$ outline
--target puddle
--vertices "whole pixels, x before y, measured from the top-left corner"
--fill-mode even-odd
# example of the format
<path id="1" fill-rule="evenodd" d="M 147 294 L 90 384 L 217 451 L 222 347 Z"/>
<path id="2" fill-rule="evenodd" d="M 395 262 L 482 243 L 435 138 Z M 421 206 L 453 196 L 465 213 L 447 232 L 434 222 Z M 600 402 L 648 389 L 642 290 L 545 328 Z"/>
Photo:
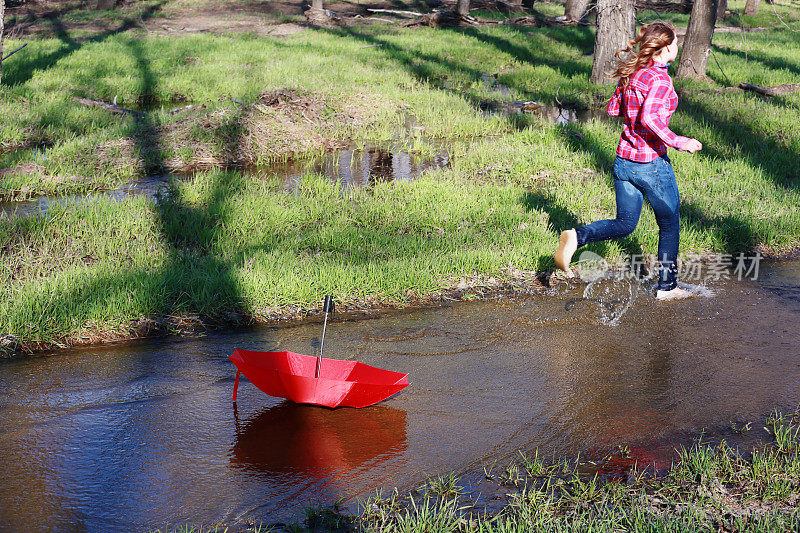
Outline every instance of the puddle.
<path id="1" fill-rule="evenodd" d="M 571 124 L 585 123 L 593 119 L 608 120 L 615 120 L 607 115 L 605 108 L 579 110 L 567 105 L 549 106 L 533 101 L 516 101 L 508 102 L 486 101 L 481 107 L 484 114 L 489 115 L 501 113 L 506 115 L 529 114 L 538 116 L 554 124 L 565 126 Z M 507 98 L 513 96 L 514 92 L 506 86 L 497 82 L 496 76 L 491 74 L 482 74 L 481 79 L 486 89 Z"/>
<path id="2" fill-rule="evenodd" d="M 36 214 L 46 214 L 51 205 L 79 205 L 97 198 L 110 198 L 119 201 L 132 196 L 146 196 L 152 198 L 167 190 L 171 178 L 167 176 L 147 178 L 126 184 L 115 189 L 84 194 L 76 195 L 44 196 L 29 200 L 0 202 L 0 217 L 26 216 Z"/>
<path id="3" fill-rule="evenodd" d="M 382 488 L 417 488 L 426 477 L 453 471 L 464 474 L 465 484 L 480 493 L 483 466 L 505 468 L 521 451 L 547 457 L 601 456 L 618 445 L 627 445 L 631 456 L 610 466 L 623 472 L 633 464 L 666 466 L 676 457 L 673 449 L 700 436 L 745 446 L 767 436 L 761 429 L 772 409 L 793 410 L 800 399 L 800 260 L 762 265 L 760 281 L 709 281 L 713 296 L 657 303 L 648 288 L 599 284 L 586 296 L 587 285 L 541 294 L 392 314 L 378 319 L 328 323 L 325 354 L 410 373 L 410 386 L 380 405 L 364 409 L 328 409 L 296 405 L 264 395 L 243 378 L 236 408 L 230 402 L 236 370 L 227 358 L 235 347 L 312 353 L 321 333 L 319 324 L 277 329 L 266 328 L 187 340 L 162 340 L 133 345 L 67 351 L 51 356 L 2 362 L 0 373 L 0 530 L 146 530 L 176 523 L 245 525 L 250 520 L 280 521 L 301 520 L 306 506 L 343 501 L 346 507 Z M 606 325 L 603 313 L 616 310 L 617 326 Z M 636 296 L 625 312 L 619 312 L 631 290 Z M 741 434 L 731 429 L 752 421 L 752 429 Z"/>
<path id="4" fill-rule="evenodd" d="M 506 97 L 511 96 L 514 94 L 508 87 L 504 85 L 497 82 L 497 76 L 490 74 L 482 74 L 481 79 L 486 89 L 492 92 L 496 92 Z"/>
<path id="5" fill-rule="evenodd" d="M 313 172 L 324 175 L 333 182 L 341 183 L 344 188 L 368 187 L 378 182 L 397 181 L 409 181 L 415 179 L 425 171 L 435 168 L 446 168 L 450 166 L 450 154 L 445 148 L 436 149 L 433 155 L 428 158 L 397 148 L 372 147 L 359 149 L 347 149 L 327 154 L 319 160 L 307 162 L 292 161 L 287 163 L 272 165 L 254 171 L 260 175 L 278 176 L 286 190 L 294 190 L 304 174 Z"/>
<path id="6" fill-rule="evenodd" d="M 278 163 L 243 171 L 256 176 L 278 176 L 285 190 L 294 190 L 304 174 L 311 172 L 322 174 L 332 181 L 340 183 L 346 188 L 368 187 L 378 182 L 393 181 L 411 181 L 428 169 L 450 167 L 450 153 L 443 147 L 435 150 L 431 157 L 423 157 L 397 147 L 385 147 L 372 146 L 361 149 L 347 149 L 331 152 L 316 160 Z M 176 177 L 165 176 L 148 178 L 126 184 L 116 189 L 79 195 L 44 196 L 32 200 L 0 202 L 0 217 L 23 216 L 46 213 L 50 205 L 78 205 L 96 198 L 110 198 L 118 201 L 133 196 L 145 196 L 151 198 L 167 190 L 171 179 L 180 179 Z"/>
<path id="7" fill-rule="evenodd" d="M 528 102 L 489 102 L 484 108 L 484 113 L 488 115 L 500 113 L 508 115 L 521 114 L 528 114 L 538 116 L 554 124 L 565 126 L 571 124 L 582 124 L 594 119 L 605 120 L 613 120 L 613 118 L 609 117 L 604 109 L 598 109 L 578 110 L 574 108 L 566 106 L 545 106 L 535 102 L 530 101 Z"/>

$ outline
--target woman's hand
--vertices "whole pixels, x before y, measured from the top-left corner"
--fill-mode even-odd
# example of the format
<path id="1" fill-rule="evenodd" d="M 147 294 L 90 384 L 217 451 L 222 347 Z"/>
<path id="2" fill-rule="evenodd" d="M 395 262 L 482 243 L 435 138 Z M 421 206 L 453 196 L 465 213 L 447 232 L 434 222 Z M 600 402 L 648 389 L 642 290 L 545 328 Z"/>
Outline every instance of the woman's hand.
<path id="1" fill-rule="evenodd" d="M 678 149 L 681 151 L 686 151 L 684 152 L 694 153 L 702 149 L 702 143 L 696 139 L 690 138 Z"/>

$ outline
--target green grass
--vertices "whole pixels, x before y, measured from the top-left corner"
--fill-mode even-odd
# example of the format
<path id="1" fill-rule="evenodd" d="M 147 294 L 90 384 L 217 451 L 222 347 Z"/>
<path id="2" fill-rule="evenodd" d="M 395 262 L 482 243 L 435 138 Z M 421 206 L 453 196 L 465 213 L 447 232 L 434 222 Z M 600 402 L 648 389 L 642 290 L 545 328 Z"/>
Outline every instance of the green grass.
<path id="1" fill-rule="evenodd" d="M 237 173 L 203 173 L 178 189 L 177 198 L 154 205 L 144 199 L 94 201 L 81 210 L 55 206 L 45 218 L 20 218 L 0 223 L 4 254 L 2 275 L 4 296 L 0 305 L 0 328 L 23 339 L 51 341 L 100 324 L 114 325 L 141 316 L 192 313 L 216 317 L 228 310 L 243 310 L 255 316 L 268 316 L 273 309 L 292 306 L 316 307 L 319 294 L 332 293 L 345 302 L 377 295 L 387 300 L 404 301 L 411 291 L 421 295 L 439 290 L 448 274 L 500 271 L 510 263 L 542 269 L 548 260 L 533 253 L 536 246 L 553 248 L 544 218 L 526 208 L 524 191 L 515 188 L 463 183 L 441 173 L 409 184 L 378 183 L 370 190 L 344 191 L 320 176 L 306 175 L 294 193 L 283 192 L 277 182 L 248 180 Z"/>
<path id="2" fill-rule="evenodd" d="M 538 453 L 532 458 L 523 455 L 521 462 L 509 466 L 501 476 L 487 471 L 487 478 L 507 493 L 507 504 L 498 511 L 486 512 L 467 494 L 438 490 L 446 478 L 448 486 L 458 484 L 458 478 L 452 475 L 436 477 L 422 494 L 399 495 L 396 491 L 385 495 L 380 493 L 361 502 L 361 512 L 349 530 L 384 532 L 407 531 L 701 531 L 735 530 L 740 531 L 789 531 L 800 526 L 797 502 L 800 498 L 800 445 L 797 414 L 787 416 L 775 413 L 767 422 L 773 433 L 773 440 L 746 453 L 730 448 L 724 441 L 715 447 L 700 443 L 678 450 L 678 460 L 666 474 L 654 476 L 652 471 L 634 469 L 623 478 L 601 475 L 605 462 L 624 452 L 616 451 L 598 463 L 591 463 L 590 474 L 581 460 L 545 464 L 538 459 Z"/>
<path id="3" fill-rule="evenodd" d="M 565 101 L 582 108 L 596 106 L 612 89 L 588 84 L 594 30 L 587 27 L 489 27 L 452 30 L 377 26 L 305 31 L 287 38 L 262 38 L 247 34 L 159 36 L 136 30 L 77 40 L 66 33 L 34 42 L 3 66 L 4 92 L 0 101 L 0 165 L 12 169 L 35 164 L 44 171 L 0 174 L 0 197 L 9 198 L 100 189 L 164 169 L 318 157 L 329 143 L 346 141 L 358 144 L 397 142 L 416 153 L 429 154 L 442 142 L 449 143 L 452 167 L 429 172 L 413 183 L 381 183 L 370 189 L 348 193 L 310 172 L 291 196 L 265 171 L 267 178 L 220 170 L 202 172 L 177 186 L 173 200 L 156 205 L 137 197 L 119 203 L 101 199 L 76 208 L 54 207 L 44 216 L 0 221 L 0 332 L 28 342 L 66 343 L 130 334 L 130 323 L 143 317 L 182 316 L 220 317 L 232 310 L 265 322 L 289 309 L 316 309 L 323 294 L 334 293 L 342 301 L 399 305 L 441 292 L 462 277 L 508 281 L 511 271 L 549 271 L 558 231 L 615 214 L 611 168 L 620 125 L 600 120 L 562 128 L 531 116 L 511 117 L 480 112 L 484 107 L 510 100 Z M 742 81 L 765 86 L 794 82 L 800 70 L 800 33 L 779 29 L 765 32 L 716 34 L 707 80 L 677 83 L 686 92 L 671 125 L 679 133 L 701 139 L 705 150 L 695 155 L 671 152 L 682 196 L 681 253 L 789 252 L 800 247 L 800 93 L 774 99 L 743 92 L 709 92 Z M 658 226 L 647 208 L 638 229 L 627 239 L 592 245 L 593 250 L 611 258 L 627 253 L 655 253 Z M 305 114 L 260 106 L 259 93 L 285 87 L 293 87 L 311 103 Z M 72 102 L 73 94 L 151 111 L 143 118 L 115 115 Z M 489 73 L 510 90 L 509 96 L 487 88 L 480 76 Z M 187 100 L 206 107 L 174 114 L 168 112 Z M 780 1 L 775 8 L 797 17 L 800 10 Z M 403 127 L 410 120 L 418 125 L 412 134 Z"/>

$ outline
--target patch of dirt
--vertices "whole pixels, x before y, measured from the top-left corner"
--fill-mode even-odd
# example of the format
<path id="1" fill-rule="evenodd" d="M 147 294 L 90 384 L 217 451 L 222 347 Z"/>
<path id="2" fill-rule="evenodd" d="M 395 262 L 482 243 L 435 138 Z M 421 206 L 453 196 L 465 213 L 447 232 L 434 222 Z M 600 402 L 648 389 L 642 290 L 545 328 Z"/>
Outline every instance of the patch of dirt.
<path id="1" fill-rule="evenodd" d="M 24 163 L 10 168 L 0 169 L 0 176 L 3 176 L 11 174 L 37 174 L 42 175 L 46 174 L 46 168 L 42 166 L 35 163 Z"/>
<path id="2" fill-rule="evenodd" d="M 8 36 L 15 38 L 26 36 L 52 36 L 54 32 L 65 38 L 72 32 L 79 31 L 85 36 L 75 37 L 76 41 L 99 35 L 106 35 L 133 29 L 159 34 L 244 32 L 273 37 L 294 35 L 310 26 L 346 25 L 351 26 L 370 24 L 374 22 L 406 23 L 415 19 L 398 13 L 373 13 L 369 9 L 408 11 L 438 17 L 432 10 L 442 11 L 455 10 L 457 1 L 453 0 L 341 0 L 326 1 L 323 6 L 335 18 L 311 16 L 309 21 L 305 17 L 310 6 L 310 0 L 241 0 L 222 2 L 209 8 L 210 2 L 198 2 L 195 8 L 189 1 L 165 0 L 157 4 L 145 3 L 141 0 L 125 0 L 116 10 L 113 16 L 96 12 L 86 0 L 7 0 L 6 17 L 9 21 L 6 30 Z M 485 9 L 513 15 L 517 10 L 507 8 L 513 4 L 501 0 L 472 0 L 471 9 Z M 536 17 L 522 16 L 504 21 L 511 24 L 524 25 L 563 24 L 564 20 Z M 740 27 L 719 26 L 716 32 L 743 31 Z M 469 25 L 495 24 L 498 22 L 469 19 Z M 439 21 L 416 19 L 418 24 L 439 25 Z M 759 31 L 771 28 L 745 28 L 744 31 Z M 684 28 L 678 28 L 679 39 L 683 39 Z M 449 21 L 460 26 L 464 21 Z"/>
<path id="3" fill-rule="evenodd" d="M 284 24 L 280 24 L 270 27 L 266 27 L 266 34 L 270 36 L 279 37 L 284 37 L 297 34 L 305 29 L 304 27 L 298 24 L 288 23 Z"/>
<path id="4" fill-rule="evenodd" d="M 105 35 L 135 29 L 157 34 L 246 32 L 264 36 L 286 36 L 296 34 L 310 24 L 303 17 L 311 2 L 304 0 L 260 0 L 221 2 L 213 7 L 200 2 L 197 8 L 186 2 L 178 3 L 168 0 L 155 5 L 144 3 L 140 0 L 126 0 L 111 17 L 93 10 L 85 0 L 28 0 L 24 2 L 10 1 L 5 12 L 9 23 L 6 27 L 7 35 L 17 38 L 28 36 L 52 36 L 54 32 L 65 37 L 76 30 L 87 36 Z M 367 8 L 429 12 L 434 7 L 455 7 L 456 0 L 448 0 L 446 4 L 440 0 L 377 1 L 369 3 L 356 1 L 326 1 L 324 7 L 347 25 L 369 24 L 373 15 Z M 385 20 L 386 13 L 376 18 Z"/>
<path id="5" fill-rule="evenodd" d="M 36 163 L 28 162 L 10 168 L 0 169 L 0 177 L 12 174 L 21 175 L 34 175 L 38 177 L 39 182 L 57 185 L 84 180 L 84 177 L 72 175 L 60 175 L 48 174 L 47 168 Z M 42 193 L 29 186 L 25 185 L 18 189 L 4 189 L 0 188 L 0 201 L 20 201 L 28 199 Z"/>
<path id="6" fill-rule="evenodd" d="M 280 35 L 284 36 L 291 35 L 303 30 L 304 28 L 296 24 L 278 24 L 257 14 L 239 14 L 234 18 L 227 17 L 214 14 L 194 14 L 190 13 L 167 19 L 156 19 L 143 25 L 149 33 L 161 34 L 210 33 L 225 33 L 229 32 L 244 33 L 251 33 L 262 36 L 273 36 Z"/>
<path id="7" fill-rule="evenodd" d="M 100 144 L 91 156 L 98 166 L 107 169 L 134 168 L 138 174 L 146 175 L 149 170 L 148 165 L 155 163 L 160 170 L 186 172 L 216 167 L 246 167 L 257 163 L 322 149 L 327 150 L 342 149 L 347 145 L 333 136 L 330 132 L 344 128 L 356 128 L 372 122 L 378 105 L 391 106 L 396 105 L 373 96 L 358 93 L 349 96 L 345 102 L 293 88 L 283 88 L 261 93 L 257 101 L 251 104 L 240 102 L 210 112 L 200 107 L 185 111 L 180 120 L 154 129 L 152 135 L 160 145 L 157 151 L 150 151 L 151 142 L 130 137 Z M 165 154 L 163 161 L 152 161 L 160 154 Z"/>

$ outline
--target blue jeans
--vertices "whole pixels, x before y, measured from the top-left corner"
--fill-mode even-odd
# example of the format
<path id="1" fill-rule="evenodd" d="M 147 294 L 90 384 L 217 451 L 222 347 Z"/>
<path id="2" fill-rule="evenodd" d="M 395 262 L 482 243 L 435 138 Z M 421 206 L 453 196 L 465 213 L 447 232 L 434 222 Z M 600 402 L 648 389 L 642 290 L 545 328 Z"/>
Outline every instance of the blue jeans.
<path id="1" fill-rule="evenodd" d="M 616 198 L 617 215 L 615 219 L 597 221 L 576 229 L 579 247 L 588 243 L 627 236 L 635 229 L 639 219 L 644 197 L 646 197 L 654 212 L 659 228 L 658 256 L 660 264 L 659 290 L 670 290 L 676 287 L 677 259 L 679 244 L 679 195 L 676 181 L 669 157 L 665 155 L 647 163 L 639 163 L 618 157 L 614 161 L 613 170 Z"/>

